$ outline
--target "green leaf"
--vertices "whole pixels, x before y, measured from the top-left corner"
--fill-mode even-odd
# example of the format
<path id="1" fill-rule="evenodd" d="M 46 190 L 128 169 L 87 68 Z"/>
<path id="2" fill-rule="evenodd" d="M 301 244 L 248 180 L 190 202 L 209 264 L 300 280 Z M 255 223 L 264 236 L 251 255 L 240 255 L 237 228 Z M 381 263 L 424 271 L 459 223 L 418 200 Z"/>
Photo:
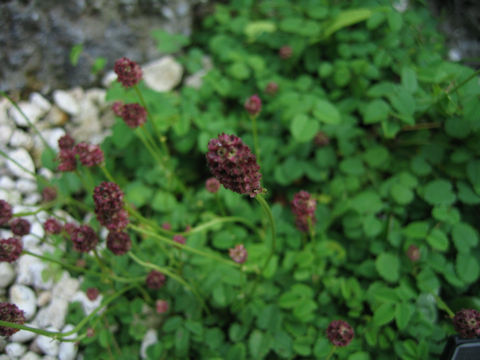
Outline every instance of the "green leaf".
<path id="1" fill-rule="evenodd" d="M 458 194 L 458 196 L 459 200 L 466 204 L 471 205 L 475 205 L 480 204 L 480 196 L 476 194 L 468 184 L 463 182 L 457 182 Z"/>
<path id="2" fill-rule="evenodd" d="M 474 190 L 478 193 L 480 194 L 480 160 L 473 160 L 475 161 L 470 161 L 467 165 L 467 174 L 468 178 L 473 186 Z"/>
<path id="3" fill-rule="evenodd" d="M 392 197 L 395 201 L 396 202 L 401 205 L 405 205 L 408 204 L 413 201 L 414 197 L 415 197 L 413 192 L 410 187 L 404 185 L 400 183 L 395 183 L 390 187 L 390 192 Z"/>
<path id="4" fill-rule="evenodd" d="M 276 26 L 274 22 L 268 21 L 254 21 L 256 22 L 251 22 L 246 25 L 244 31 L 245 35 L 251 40 L 253 40 L 259 36 L 265 33 L 271 33 L 276 31 Z"/>
<path id="5" fill-rule="evenodd" d="M 55 160 L 57 156 L 57 155 L 54 150 L 47 147 L 43 151 L 41 155 L 42 166 L 50 170 L 55 171 L 57 167 L 57 163 Z"/>
<path id="6" fill-rule="evenodd" d="M 274 338 L 273 349 L 277 354 L 283 358 L 291 358 L 293 354 L 293 342 L 291 337 L 284 331 L 280 331 L 275 334 Z"/>
<path id="7" fill-rule="evenodd" d="M 430 246 L 434 249 L 442 252 L 448 250 L 449 242 L 447 235 L 441 230 L 437 228 L 434 228 L 427 237 L 426 239 Z"/>
<path id="8" fill-rule="evenodd" d="M 399 278 L 399 268 L 400 264 L 397 256 L 391 253 L 381 253 L 377 258 L 375 262 L 376 268 L 378 272 L 383 278 L 389 282 L 397 282 Z"/>
<path id="9" fill-rule="evenodd" d="M 190 334 L 187 330 L 183 328 L 180 328 L 176 331 L 175 336 L 175 354 L 178 356 L 182 356 L 182 357 L 188 354 L 188 350 L 190 345 Z"/>
<path id="10" fill-rule="evenodd" d="M 380 198 L 376 192 L 370 191 L 364 191 L 355 196 L 351 201 L 350 205 L 352 209 L 360 213 L 369 213 L 373 214 L 379 212 L 383 208 L 383 204 Z"/>
<path id="11" fill-rule="evenodd" d="M 456 199 L 456 197 L 452 189 L 452 185 L 449 181 L 441 179 L 430 181 L 425 187 L 424 190 L 424 198 L 429 204 L 434 205 L 450 205 L 454 203 Z"/>
<path id="12" fill-rule="evenodd" d="M 366 20 L 373 14 L 372 10 L 364 8 L 358 8 L 360 9 L 346 10 L 339 13 L 334 19 L 325 29 L 323 34 L 326 38 L 330 36 L 337 31 L 341 29 L 355 24 Z"/>
<path id="13" fill-rule="evenodd" d="M 402 15 L 396 11 L 390 11 L 387 16 L 388 23 L 390 28 L 393 32 L 399 32 L 402 27 L 402 23 L 403 23 L 402 19 Z"/>
<path id="14" fill-rule="evenodd" d="M 125 188 L 126 200 L 133 203 L 136 207 L 140 207 L 147 203 L 152 197 L 153 193 L 153 189 L 145 185 L 140 181 L 136 181 L 128 184 Z"/>
<path id="15" fill-rule="evenodd" d="M 157 47 L 160 52 L 166 54 L 174 53 L 178 51 L 185 46 L 189 44 L 190 40 L 187 36 L 180 34 L 172 34 L 164 30 L 160 29 L 156 29 L 151 32 L 151 36 L 157 41 Z"/>
<path id="16" fill-rule="evenodd" d="M 283 308 L 293 308 L 297 307 L 298 303 L 303 300 L 310 300 L 313 295 L 313 290 L 309 286 L 302 284 L 294 284 L 288 292 L 283 293 L 278 300 L 278 305 Z"/>
<path id="17" fill-rule="evenodd" d="M 175 196 L 170 193 L 163 191 L 157 191 L 153 199 L 151 204 L 152 208 L 160 212 L 169 212 L 176 208 L 177 202 Z"/>
<path id="18" fill-rule="evenodd" d="M 231 65 L 230 65 L 227 71 L 232 77 L 238 80 L 244 80 L 250 77 L 250 70 L 248 66 L 241 62 L 237 62 Z"/>
<path id="19" fill-rule="evenodd" d="M 312 140 L 317 132 L 319 127 L 318 122 L 310 118 L 303 114 L 298 114 L 293 120 L 290 127 L 290 130 L 295 139 L 299 142 L 307 142 Z"/>
<path id="20" fill-rule="evenodd" d="M 365 168 L 362 161 L 359 157 L 350 157 L 341 161 L 340 166 L 339 164 L 340 170 L 342 170 L 345 174 L 354 175 L 361 175 L 365 172 Z"/>
<path id="21" fill-rule="evenodd" d="M 254 330 L 251 335 L 248 342 L 249 349 L 251 356 L 251 358 L 256 359 L 260 359 L 264 358 L 269 351 L 272 345 L 271 338 L 264 333 L 258 330 Z"/>
<path id="22" fill-rule="evenodd" d="M 107 59 L 103 57 L 99 57 L 95 59 L 93 64 L 91 68 L 91 71 L 94 75 L 98 73 L 104 69 L 107 63 Z"/>
<path id="23" fill-rule="evenodd" d="M 238 343 L 230 347 L 229 351 L 228 351 L 226 359 L 229 360 L 245 360 L 246 358 L 246 349 L 244 344 L 242 343 Z"/>
<path id="24" fill-rule="evenodd" d="M 76 66 L 78 64 L 79 58 L 81 54 L 83 51 L 83 45 L 81 44 L 77 44 L 72 47 L 72 48 L 69 55 L 70 63 L 74 66 Z"/>
<path id="25" fill-rule="evenodd" d="M 350 355 L 349 354 L 348 360 L 369 360 L 371 359 L 369 354 L 367 352 L 363 351 L 359 351 L 354 353 Z"/>
<path id="26" fill-rule="evenodd" d="M 317 100 L 313 107 L 313 115 L 318 119 L 323 122 L 327 124 L 339 124 L 341 120 L 341 116 L 337 108 L 333 104 L 326 100 L 320 100 Z"/>
<path id="27" fill-rule="evenodd" d="M 415 100 L 408 90 L 402 86 L 395 86 L 393 92 L 388 95 L 388 97 L 393 107 L 401 114 L 408 116 L 412 116 L 415 111 Z"/>
<path id="28" fill-rule="evenodd" d="M 480 269 L 478 261 L 475 257 L 468 253 L 458 253 L 456 261 L 456 271 L 459 278 L 463 281 L 468 284 L 475 282 L 478 278 L 480 274 Z"/>
<path id="29" fill-rule="evenodd" d="M 395 318 L 397 326 L 400 330 L 401 330 L 405 329 L 409 322 L 412 316 L 415 311 L 415 307 L 412 304 L 404 302 L 400 302 L 396 304 L 395 309 Z"/>
<path id="30" fill-rule="evenodd" d="M 435 291 L 440 287 L 440 282 L 434 272 L 429 268 L 424 268 L 417 276 L 417 282 L 419 289 L 423 292 L 427 293 Z"/>
<path id="31" fill-rule="evenodd" d="M 409 224 L 402 231 L 405 236 L 416 239 L 423 239 L 427 236 L 430 226 L 429 222 L 425 221 L 416 221 Z"/>
<path id="32" fill-rule="evenodd" d="M 409 67 L 403 67 L 402 69 L 401 76 L 401 80 L 402 86 L 406 89 L 411 93 L 415 93 L 418 87 L 418 84 L 416 74 L 414 70 Z"/>
<path id="33" fill-rule="evenodd" d="M 460 222 L 453 225 L 452 230 L 452 238 L 455 245 L 458 251 L 462 253 L 466 253 L 469 252 L 471 247 L 477 246 L 478 242 L 478 235 L 476 230 L 472 226 L 467 223 Z"/>
<path id="34" fill-rule="evenodd" d="M 371 124 L 383 121 L 387 119 L 390 111 L 390 107 L 384 100 L 380 99 L 375 99 L 368 104 L 365 109 L 363 113 L 364 124 Z"/>
<path id="35" fill-rule="evenodd" d="M 381 167 L 383 165 L 388 161 L 389 157 L 389 153 L 387 149 L 385 147 L 381 146 L 373 146 L 375 147 L 370 147 L 363 155 L 364 160 L 370 167 L 375 168 Z"/>
<path id="36" fill-rule="evenodd" d="M 373 323 L 377 326 L 382 326 L 389 323 L 390 322 L 394 319 L 395 315 L 395 305 L 392 303 L 385 303 L 381 305 L 374 311 L 373 319 Z"/>

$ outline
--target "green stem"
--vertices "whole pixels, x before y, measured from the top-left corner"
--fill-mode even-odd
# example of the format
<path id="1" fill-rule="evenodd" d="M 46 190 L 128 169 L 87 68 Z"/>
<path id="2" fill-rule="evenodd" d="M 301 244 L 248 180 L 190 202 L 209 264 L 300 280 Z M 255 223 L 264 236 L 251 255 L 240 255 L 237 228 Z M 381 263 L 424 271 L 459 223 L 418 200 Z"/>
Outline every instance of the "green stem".
<path id="1" fill-rule="evenodd" d="M 222 216 L 226 216 L 226 211 L 223 205 L 219 196 L 218 192 L 217 192 L 213 195 L 215 195 L 216 202 Z"/>
<path id="2" fill-rule="evenodd" d="M 117 183 L 113 177 L 104 164 L 103 163 L 100 167 L 101 170 L 105 176 L 110 182 Z"/>
<path id="3" fill-rule="evenodd" d="M 333 355 L 335 352 L 337 348 L 338 347 L 334 345 L 331 349 L 325 360 L 330 360 L 330 359 Z"/>
<path id="4" fill-rule="evenodd" d="M 128 227 L 135 231 L 148 235 L 160 241 L 175 247 L 178 247 L 186 251 L 199 255 L 209 258 L 213 260 L 227 264 L 234 267 L 238 267 L 241 265 L 234 262 L 201 250 L 196 249 L 186 245 L 178 243 L 170 239 L 147 230 L 141 228 L 131 224 L 129 224 Z"/>
<path id="5" fill-rule="evenodd" d="M 264 198 L 261 194 L 258 194 L 255 198 L 260 204 L 262 207 L 268 218 L 271 230 L 271 245 L 269 254 L 261 270 L 260 274 L 262 274 L 264 270 L 265 270 L 274 254 L 276 249 L 276 228 L 274 219 L 270 208 L 268 204 Z"/>
<path id="6" fill-rule="evenodd" d="M 202 298 L 199 294 L 196 289 L 195 289 L 186 281 L 178 275 L 172 272 L 167 268 L 156 265 L 149 262 L 144 261 L 140 259 L 131 252 L 127 253 L 134 261 L 140 265 L 160 272 L 170 277 L 178 282 L 183 285 L 192 292 L 199 301 L 203 309 L 205 309 L 208 314 L 209 312 Z"/>
<path id="7" fill-rule="evenodd" d="M 455 314 L 445 302 L 437 295 L 432 293 L 432 294 L 435 298 L 438 304 L 438 307 L 443 310 L 448 314 L 450 318 L 452 318 L 456 315 Z"/>
<path id="8" fill-rule="evenodd" d="M 43 183 L 47 185 L 50 185 L 50 183 L 45 179 L 33 172 L 28 169 L 4 152 L 5 151 L 0 150 L 0 155 L 7 159 L 13 163 L 21 169 L 27 173 L 33 176 L 39 182 Z"/>
<path id="9" fill-rule="evenodd" d="M 72 335 L 76 333 L 84 326 L 103 308 L 107 306 L 117 298 L 121 295 L 134 287 L 136 285 L 130 285 L 117 292 L 114 294 L 102 304 L 95 309 L 91 314 L 84 318 L 79 322 L 75 328 L 70 331 L 62 333 L 60 332 L 53 332 L 41 329 L 31 327 L 10 322 L 0 320 L 0 326 L 4 326 L 28 331 L 53 338 L 54 339 L 65 341 L 70 341 L 62 338 Z"/>
<path id="10" fill-rule="evenodd" d="M 258 134 L 256 121 L 257 115 L 251 115 L 250 118 L 251 118 L 252 126 L 253 137 L 255 150 L 256 157 L 258 165 L 261 166 L 260 153 L 260 151 L 258 139 Z"/>
<path id="11" fill-rule="evenodd" d="M 14 212 L 13 217 L 19 217 L 35 215 L 43 211 L 46 211 L 55 206 L 55 202 L 51 202 L 41 207 L 34 211 L 24 212 L 15 213 Z"/>
<path id="12" fill-rule="evenodd" d="M 16 103 L 16 102 L 11 99 L 5 92 L 1 91 L 0 90 L 0 94 L 4 97 L 17 109 L 28 124 L 35 132 L 39 137 L 43 143 L 46 148 L 53 152 L 54 151 L 37 128 L 30 120 L 26 115 Z"/>
<path id="13" fill-rule="evenodd" d="M 480 69 L 473 73 L 464 80 L 457 85 L 453 88 L 446 92 L 444 94 L 441 98 L 450 94 L 457 91 L 457 90 L 463 86 L 475 77 L 479 75 L 480 73 Z"/>
<path id="14" fill-rule="evenodd" d="M 134 89 L 138 97 L 139 97 L 140 103 L 145 109 L 148 115 L 149 116 L 150 116 L 150 112 L 148 108 L 147 104 L 138 86 L 139 85 L 134 85 Z M 152 125 L 156 134 L 157 134 L 160 138 L 161 134 L 152 119 L 151 121 Z"/>

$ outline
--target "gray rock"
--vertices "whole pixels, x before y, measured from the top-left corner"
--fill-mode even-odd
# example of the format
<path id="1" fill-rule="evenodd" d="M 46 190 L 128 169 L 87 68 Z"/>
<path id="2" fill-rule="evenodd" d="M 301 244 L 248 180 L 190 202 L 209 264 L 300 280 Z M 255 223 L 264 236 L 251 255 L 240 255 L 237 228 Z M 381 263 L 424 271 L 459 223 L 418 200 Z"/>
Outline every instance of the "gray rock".
<path id="1" fill-rule="evenodd" d="M 9 158 L 6 162 L 7 168 L 16 176 L 23 178 L 30 179 L 34 179 L 34 176 L 29 172 L 35 172 L 35 167 L 32 158 L 28 152 L 24 148 L 21 148 L 8 152 L 9 157 L 15 161 L 11 161 Z M 19 167 L 16 163 L 20 164 L 23 167 Z M 22 169 L 25 168 L 26 170 Z"/>
<path id="2" fill-rule="evenodd" d="M 50 110 L 52 106 L 50 102 L 46 99 L 39 93 L 37 92 L 33 92 L 35 93 L 30 94 L 29 99 L 30 102 L 35 105 L 43 111 L 42 116 Z"/>
<path id="3" fill-rule="evenodd" d="M 3 124 L 1 125 L 0 126 L 0 148 L 4 149 L 4 144 L 8 144 L 13 133 L 14 129 L 11 125 Z"/>
<path id="4" fill-rule="evenodd" d="M 75 343 L 71 342 L 62 342 L 59 346 L 58 360 L 74 360 L 76 356 L 78 351 L 78 347 Z M 74 326 L 70 324 L 67 324 L 62 330 L 63 333 L 70 331 L 74 329 Z M 72 339 L 76 337 L 78 335 L 75 333 L 71 335 L 66 337 L 66 339 Z"/>
<path id="5" fill-rule="evenodd" d="M 64 326 L 68 308 L 68 301 L 63 299 L 53 297 L 49 305 L 40 309 L 34 321 L 39 327 L 44 328 L 50 326 L 52 326 L 56 328 L 60 328 Z"/>
<path id="6" fill-rule="evenodd" d="M 16 284 L 11 287 L 9 292 L 10 294 L 10 302 L 16 304 L 20 309 L 24 311 L 25 318 L 28 320 L 32 318 L 36 311 L 36 296 L 33 290 L 26 286 Z"/>
<path id="7" fill-rule="evenodd" d="M 87 297 L 85 293 L 81 291 L 77 291 L 74 295 L 71 300 L 71 302 L 75 302 L 76 301 L 80 302 L 81 305 L 84 312 L 87 316 L 93 312 L 100 305 L 103 298 L 103 296 L 99 295 L 94 301 L 90 301 Z M 103 309 L 98 313 L 100 314 L 105 310 Z"/>
<path id="8" fill-rule="evenodd" d="M 59 349 L 59 341 L 53 339 L 49 337 L 43 335 L 39 335 L 36 340 L 35 342 L 39 349 L 46 355 L 55 357 L 58 355 Z M 50 327 L 46 330 L 54 332 L 58 332 L 58 328 Z"/>
<path id="9" fill-rule="evenodd" d="M 32 124 L 35 124 L 39 119 L 45 112 L 42 108 L 35 104 L 29 102 L 21 101 L 17 105 Z M 28 127 L 29 123 L 18 109 L 12 106 L 9 111 L 9 115 L 15 122 L 19 126 L 24 127 Z"/>
<path id="10" fill-rule="evenodd" d="M 23 148 L 27 149 L 27 150 L 32 148 L 34 143 L 32 137 L 28 134 L 22 130 L 18 129 L 15 129 L 12 134 L 9 141 L 10 146 L 14 148 Z"/>
<path id="11" fill-rule="evenodd" d="M 69 92 L 61 90 L 55 90 L 53 93 L 53 98 L 56 105 L 62 110 L 71 115 L 77 115 L 80 111 L 80 107 L 77 99 Z"/>
<path id="12" fill-rule="evenodd" d="M 0 188 L 0 199 L 2 199 L 10 203 L 11 204 L 15 204 L 20 202 L 21 200 L 21 193 L 16 190 L 8 190 Z"/>
<path id="13" fill-rule="evenodd" d="M 12 335 L 9 340 L 13 342 L 23 343 L 28 342 L 35 338 L 37 335 L 36 333 L 24 330 L 19 330 L 19 331 Z M 36 327 L 34 324 L 28 323 L 25 326 Z"/>
<path id="14" fill-rule="evenodd" d="M 26 351 L 26 346 L 18 343 L 12 342 L 8 344 L 7 344 L 5 348 L 6 353 L 12 358 L 17 358 L 23 355 Z"/>
<path id="15" fill-rule="evenodd" d="M 16 182 L 16 186 L 19 191 L 24 194 L 32 193 L 33 192 L 37 191 L 37 186 L 36 182 L 28 179 L 20 179 Z"/>
<path id="16" fill-rule="evenodd" d="M 183 73 L 183 68 L 172 56 L 165 56 L 165 57 L 145 65 L 142 68 L 145 82 L 147 86 L 154 90 L 161 92 L 172 90 L 174 88 L 180 83 Z"/>
<path id="17" fill-rule="evenodd" d="M 72 277 L 65 271 L 59 282 L 53 287 L 52 294 L 52 298 L 58 298 L 63 299 L 69 302 L 78 290 L 80 283 L 78 279 Z"/>
<path id="18" fill-rule="evenodd" d="M 15 183 L 10 177 L 6 176 L 2 176 L 1 178 L 0 176 L 0 187 L 1 189 L 10 190 L 15 188 Z M 1 132 L 1 128 L 0 130 Z"/>
<path id="19" fill-rule="evenodd" d="M 40 356 L 37 354 L 31 351 L 28 352 L 22 356 L 21 360 L 40 360 Z"/>
<path id="20" fill-rule="evenodd" d="M 13 268 L 11 264 L 6 262 L 0 262 L 0 288 L 6 288 L 13 281 L 15 277 L 15 273 Z"/>
<path id="21" fill-rule="evenodd" d="M 41 134 L 51 148 L 58 152 L 59 150 L 58 143 L 58 139 L 63 136 L 65 135 L 65 130 L 57 127 L 58 128 L 47 129 L 40 131 Z M 41 144 L 42 149 L 44 144 L 39 141 L 38 142 L 38 143 Z"/>

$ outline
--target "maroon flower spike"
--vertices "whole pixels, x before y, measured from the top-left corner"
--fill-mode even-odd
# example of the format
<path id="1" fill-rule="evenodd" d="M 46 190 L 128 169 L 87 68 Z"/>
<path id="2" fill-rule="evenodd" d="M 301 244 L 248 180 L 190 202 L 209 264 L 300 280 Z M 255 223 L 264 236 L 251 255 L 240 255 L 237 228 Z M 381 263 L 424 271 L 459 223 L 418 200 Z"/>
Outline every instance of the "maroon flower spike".
<path id="1" fill-rule="evenodd" d="M 102 212 L 97 214 L 97 219 L 100 224 L 104 226 L 111 231 L 120 231 L 124 229 L 128 225 L 129 221 L 128 214 L 123 208 L 119 211 L 115 212 Z"/>
<path id="2" fill-rule="evenodd" d="M 407 255 L 409 259 L 413 262 L 417 262 L 420 258 L 421 257 L 420 250 L 418 247 L 418 246 L 411 244 L 407 250 Z"/>
<path id="3" fill-rule="evenodd" d="M 13 214 L 11 205 L 6 201 L 4 200 L 0 200 L 0 225 L 3 225 L 8 223 L 12 217 Z"/>
<path id="4" fill-rule="evenodd" d="M 72 150 L 75 144 L 75 140 L 68 134 L 66 134 L 58 139 L 58 145 L 61 150 Z"/>
<path id="5" fill-rule="evenodd" d="M 259 171 L 260 167 L 257 163 L 255 155 L 251 151 L 242 141 L 239 137 L 222 133 L 216 138 L 210 140 L 208 146 L 208 151 L 206 155 L 208 165 L 212 173 L 220 182 L 224 187 L 240 194 L 247 194 L 253 197 L 262 192 L 263 190 L 260 184 L 261 175 Z"/>
<path id="6" fill-rule="evenodd" d="M 319 132 L 315 135 L 314 140 L 314 142 L 317 147 L 322 147 L 327 146 L 330 142 L 330 140 L 327 135 L 323 132 Z"/>
<path id="7" fill-rule="evenodd" d="M 73 247 L 76 251 L 83 252 L 88 252 L 95 248 L 98 242 L 98 238 L 96 233 L 90 226 L 86 225 L 82 225 L 77 227 L 73 230 L 71 235 L 71 239 L 73 243 Z"/>
<path id="8" fill-rule="evenodd" d="M 126 124 L 131 128 L 135 128 L 142 125 L 146 122 L 147 118 L 147 112 L 145 108 L 138 104 L 133 103 L 131 104 L 125 104 L 123 107 L 120 115 Z"/>
<path id="9" fill-rule="evenodd" d="M 329 325 L 327 329 L 327 337 L 332 344 L 336 346 L 340 346 L 341 347 L 349 345 L 352 340 L 354 336 L 354 331 L 352 327 L 346 322 L 342 320 L 333 320 Z"/>
<path id="10" fill-rule="evenodd" d="M 135 62 L 125 57 L 122 57 L 115 62 L 114 67 L 114 72 L 118 75 L 118 80 L 123 86 L 127 88 L 135 85 L 141 80 L 142 76 L 142 71 L 139 65 Z"/>
<path id="11" fill-rule="evenodd" d="M 214 177 L 211 178 L 207 179 L 206 182 L 205 186 L 207 191 L 211 193 L 217 193 L 220 187 L 220 182 Z"/>
<path id="12" fill-rule="evenodd" d="M 171 225 L 167 222 L 166 222 L 162 224 L 162 228 L 166 230 L 171 230 Z"/>
<path id="13" fill-rule="evenodd" d="M 25 318 L 23 310 L 21 310 L 14 304 L 2 302 L 0 305 L 0 320 L 14 323 L 22 325 L 25 323 Z M 10 336 L 20 330 L 10 327 L 0 326 L 0 336 Z"/>
<path id="14" fill-rule="evenodd" d="M 453 324 L 460 337 L 465 338 L 475 338 L 480 336 L 480 314 L 477 310 L 471 309 L 462 309 L 456 313 L 453 319 Z"/>
<path id="15" fill-rule="evenodd" d="M 21 240 L 17 238 L 13 238 L 1 239 L 0 242 L 0 262 L 7 262 L 11 263 L 17 260 L 21 254 L 23 248 Z"/>
<path id="16" fill-rule="evenodd" d="M 266 93 L 270 95 L 275 95 L 277 93 L 278 89 L 278 84 L 275 82 L 269 82 L 266 87 L 265 90 Z"/>
<path id="17" fill-rule="evenodd" d="M 169 308 L 169 305 L 167 301 L 163 300 L 157 300 L 156 303 L 156 311 L 158 314 L 162 314 L 167 312 Z"/>
<path id="18" fill-rule="evenodd" d="M 296 217 L 295 223 L 298 229 L 303 232 L 308 232 L 309 228 L 309 221 L 312 226 L 317 222 L 315 216 L 316 204 L 316 200 L 312 198 L 308 192 L 302 190 L 294 195 L 294 197 L 291 203 L 291 208 L 293 213 Z"/>
<path id="19" fill-rule="evenodd" d="M 131 241 L 130 237 L 127 232 L 114 231 L 110 231 L 107 237 L 107 247 L 110 251 L 116 255 L 123 255 L 131 249 Z"/>
<path id="20" fill-rule="evenodd" d="M 61 233 L 63 227 L 62 226 L 56 219 L 52 218 L 48 219 L 47 219 L 44 224 L 44 228 L 45 232 L 52 234 L 57 234 Z"/>
<path id="21" fill-rule="evenodd" d="M 74 151 L 71 149 L 62 149 L 59 154 L 58 157 L 60 161 L 58 168 L 59 171 L 66 172 L 75 171 L 77 167 L 76 159 Z"/>
<path id="22" fill-rule="evenodd" d="M 236 263 L 243 264 L 247 259 L 248 254 L 243 244 L 238 244 L 240 245 L 237 245 L 233 248 L 229 249 L 229 254 L 232 260 L 236 262 Z"/>
<path id="23" fill-rule="evenodd" d="M 120 117 L 122 116 L 123 104 L 121 101 L 117 101 L 113 103 L 112 108 L 113 113 L 117 116 Z"/>
<path id="24" fill-rule="evenodd" d="M 71 236 L 78 227 L 76 224 L 72 223 L 66 223 L 63 228 L 65 232 Z"/>
<path id="25" fill-rule="evenodd" d="M 10 227 L 13 234 L 18 236 L 22 236 L 26 235 L 30 233 L 31 225 L 29 221 L 25 219 L 21 218 L 15 218 L 17 219 L 13 219 L 10 223 Z"/>
<path id="26" fill-rule="evenodd" d="M 291 57 L 293 53 L 293 51 L 291 47 L 286 45 L 284 46 L 282 46 L 279 50 L 279 56 L 283 59 L 287 59 Z"/>
<path id="27" fill-rule="evenodd" d="M 153 290 L 157 290 L 164 286 L 166 279 L 165 275 L 158 271 L 154 270 L 152 270 L 147 276 L 146 281 L 147 287 Z"/>
<path id="28" fill-rule="evenodd" d="M 95 212 L 117 212 L 123 208 L 123 204 L 124 194 L 120 188 L 116 183 L 112 182 L 103 182 L 94 188 L 93 198 L 95 205 Z"/>
<path id="29" fill-rule="evenodd" d="M 93 288 L 89 288 L 86 290 L 86 294 L 87 298 L 91 301 L 95 301 L 99 295 L 100 293 L 100 292 L 97 288 L 91 287 Z"/>
<path id="30" fill-rule="evenodd" d="M 186 240 L 184 236 L 177 234 L 178 235 L 174 235 L 173 240 L 174 241 L 178 243 L 183 245 L 184 244 L 186 243 Z"/>
<path id="31" fill-rule="evenodd" d="M 245 110 L 251 115 L 254 116 L 258 115 L 261 110 L 262 104 L 261 100 L 258 96 L 257 94 L 256 94 L 251 96 L 251 97 L 247 99 L 244 105 Z"/>
<path id="32" fill-rule="evenodd" d="M 57 197 L 57 191 L 55 187 L 45 187 L 42 191 L 42 198 L 44 202 L 50 202 L 56 199 Z"/>
<path id="33" fill-rule="evenodd" d="M 90 167 L 101 164 L 104 160 L 104 155 L 102 149 L 97 145 L 89 144 L 85 142 L 81 142 L 75 146 L 73 150 L 75 154 L 79 156 L 79 159 L 82 164 L 87 167 Z"/>

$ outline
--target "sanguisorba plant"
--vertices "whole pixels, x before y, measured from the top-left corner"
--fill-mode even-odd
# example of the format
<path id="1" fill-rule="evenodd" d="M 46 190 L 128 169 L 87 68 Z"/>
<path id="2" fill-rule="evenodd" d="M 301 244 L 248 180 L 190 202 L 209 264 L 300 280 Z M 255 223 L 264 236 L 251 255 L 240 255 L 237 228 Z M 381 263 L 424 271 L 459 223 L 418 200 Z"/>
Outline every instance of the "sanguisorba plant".
<path id="1" fill-rule="evenodd" d="M 217 4 L 180 58 L 190 74 L 200 70 L 204 52 L 211 56 L 215 67 L 205 75 L 200 89 L 184 87 L 177 92 L 156 93 L 142 83 L 142 68 L 127 58 L 118 59 L 114 67 L 118 80 L 106 94 L 117 117 L 111 136 L 99 146 L 62 137 L 53 169 L 59 170 L 54 189 L 36 174 L 46 201 L 39 210 L 49 212 L 44 240 L 59 248 L 54 254 L 35 254 L 22 248 L 21 237 L 30 231 L 24 214 L 15 214 L 8 203 L 0 201 L 0 226 L 11 228 L 12 237 L 0 241 L 0 260 L 15 261 L 21 254 L 40 257 L 84 278 L 83 287 L 90 299 L 103 295 L 102 305 L 86 316 L 73 305 L 69 321 L 78 325 L 68 333 L 55 333 L 23 326 L 23 313 L 13 304 L 0 304 L 0 330 L 7 336 L 17 329 L 27 329 L 65 341 L 79 341 L 87 358 L 106 353 L 124 360 L 139 357 L 140 343 L 149 329 L 158 337 L 146 351 L 148 358 L 249 359 L 275 358 L 406 359 L 437 359 L 450 333 L 471 339 L 479 336 L 477 281 L 480 275 L 476 207 L 480 202 L 478 131 L 479 88 L 474 70 L 442 60 L 442 46 L 429 13 L 413 5 L 402 14 L 387 1 L 239 1 Z M 182 37 L 156 32 L 162 50 L 190 42 Z M 67 210 L 77 221 L 60 218 L 58 209 Z"/>

